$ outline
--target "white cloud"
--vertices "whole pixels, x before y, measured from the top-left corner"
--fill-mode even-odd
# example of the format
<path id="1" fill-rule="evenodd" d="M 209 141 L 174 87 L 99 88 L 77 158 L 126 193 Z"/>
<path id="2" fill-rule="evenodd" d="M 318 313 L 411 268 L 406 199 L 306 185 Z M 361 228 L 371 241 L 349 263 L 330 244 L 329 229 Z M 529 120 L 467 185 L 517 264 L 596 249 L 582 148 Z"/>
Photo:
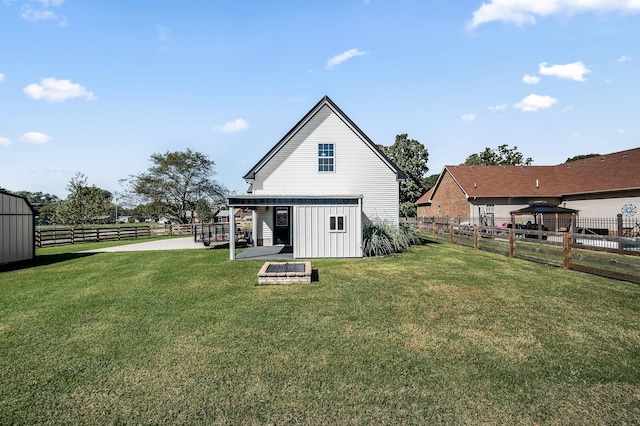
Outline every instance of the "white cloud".
<path id="1" fill-rule="evenodd" d="M 11 144 L 11 141 L 9 139 L 2 137 L 0 137 L 0 146 L 7 146 Z"/>
<path id="2" fill-rule="evenodd" d="M 329 59 L 325 68 L 329 70 L 345 61 L 354 57 L 359 56 L 366 55 L 366 52 L 355 49 L 351 49 Z"/>
<path id="3" fill-rule="evenodd" d="M 0 82 L 2 82 L 6 81 L 6 77 L 4 73 L 0 73 Z"/>
<path id="4" fill-rule="evenodd" d="M 73 83 L 69 80 L 61 80 L 54 78 L 43 78 L 39 84 L 34 83 L 27 86 L 22 90 L 25 94 L 35 100 L 45 100 L 51 102 L 63 102 L 71 98 L 83 98 L 88 101 L 96 100 L 94 94 L 79 84 Z"/>
<path id="5" fill-rule="evenodd" d="M 572 63 L 563 65 L 557 65 L 547 66 L 547 63 L 543 63 L 539 64 L 539 71 L 541 75 L 553 76 L 562 79 L 568 79 L 580 82 L 586 81 L 584 76 L 592 71 L 588 69 L 582 61 Z"/>
<path id="6" fill-rule="evenodd" d="M 52 140 L 51 136 L 38 132 L 27 132 L 19 138 L 21 142 L 29 144 L 44 144 Z"/>
<path id="7" fill-rule="evenodd" d="M 468 30 L 473 30 L 483 24 L 496 21 L 500 21 L 504 23 L 512 23 L 517 25 L 536 24 L 536 18 L 558 15 L 568 16 L 590 12 L 622 12 L 631 14 L 640 12 L 640 1 L 636 0 L 512 0 L 489 0 L 474 11 L 471 21 L 467 25 Z"/>
<path id="8" fill-rule="evenodd" d="M 514 104 L 513 107 L 522 111 L 529 112 L 535 112 L 541 109 L 551 108 L 550 107 L 557 103 L 557 99 L 550 96 L 542 95 L 531 94 L 522 99 L 519 103 Z"/>
<path id="9" fill-rule="evenodd" d="M 44 7 L 55 6 L 61 6 L 64 2 L 64 0 L 33 0 L 35 1 L 42 4 Z"/>
<path id="10" fill-rule="evenodd" d="M 235 120 L 227 123 L 218 129 L 225 133 L 232 133 L 240 131 L 245 129 L 249 127 L 249 125 L 245 120 L 241 119 L 237 119 Z"/>
<path id="11" fill-rule="evenodd" d="M 618 129 L 618 133 L 622 134 L 626 131 L 624 129 Z"/>
<path id="12" fill-rule="evenodd" d="M 49 166 L 44 169 L 46 173 L 63 174 L 70 174 L 73 172 L 69 169 L 67 169 L 54 166 Z"/>
<path id="13" fill-rule="evenodd" d="M 531 85 L 540 83 L 541 78 L 538 76 L 533 76 L 526 74 L 522 79 L 522 81 L 526 84 L 531 84 Z"/>
<path id="14" fill-rule="evenodd" d="M 461 119 L 464 121 L 470 122 L 475 121 L 476 117 L 476 114 L 472 113 L 468 114 L 465 114 L 461 116 Z"/>
<path id="15" fill-rule="evenodd" d="M 492 111 L 501 111 L 506 109 L 507 107 L 507 103 L 502 103 L 504 104 L 501 104 L 493 106 L 489 106 L 488 109 Z"/>
<path id="16" fill-rule="evenodd" d="M 623 55 L 616 61 L 620 63 L 630 61 L 632 58 L 630 56 L 626 55 Z"/>
<path id="17" fill-rule="evenodd" d="M 33 23 L 43 21 L 59 21 L 59 26 L 63 27 L 67 25 L 67 20 L 65 16 L 55 12 L 51 8 L 62 6 L 64 0 L 31 0 L 31 2 L 23 4 L 21 11 L 22 12 L 21 16 L 26 20 Z"/>

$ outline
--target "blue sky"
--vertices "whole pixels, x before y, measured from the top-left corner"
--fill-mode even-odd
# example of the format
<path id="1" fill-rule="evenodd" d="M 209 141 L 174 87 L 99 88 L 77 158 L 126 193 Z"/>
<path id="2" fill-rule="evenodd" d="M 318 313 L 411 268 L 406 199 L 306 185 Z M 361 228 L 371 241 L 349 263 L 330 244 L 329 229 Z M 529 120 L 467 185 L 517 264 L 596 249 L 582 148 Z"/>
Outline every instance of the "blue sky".
<path id="1" fill-rule="evenodd" d="M 66 185 L 76 172 L 84 173 L 90 183 L 111 191 L 122 191 L 119 180 L 147 169 L 151 153 L 190 149 L 207 153 L 216 163 L 216 179 L 238 193 L 247 190 L 242 177 L 322 96 L 327 95 L 376 143 L 391 146 L 397 134 L 405 133 L 424 144 L 429 152 L 429 174 L 439 173 L 444 165 L 461 163 L 471 154 L 503 144 L 514 145 L 537 165 L 560 164 L 573 155 L 612 152 L 640 146 L 640 0 L 439 0 L 213 1 L 0 0 L 0 186 L 13 190 L 40 191 L 66 197 Z"/>

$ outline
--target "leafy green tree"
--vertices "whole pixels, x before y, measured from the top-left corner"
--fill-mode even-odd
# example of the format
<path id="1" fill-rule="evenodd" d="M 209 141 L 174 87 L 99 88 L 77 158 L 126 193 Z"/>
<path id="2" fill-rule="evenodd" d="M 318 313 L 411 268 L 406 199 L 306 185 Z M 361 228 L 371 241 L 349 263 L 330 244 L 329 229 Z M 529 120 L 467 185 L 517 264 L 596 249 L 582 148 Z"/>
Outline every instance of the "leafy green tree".
<path id="1" fill-rule="evenodd" d="M 438 174 L 433 174 L 425 178 L 425 192 L 435 186 L 440 175 Z"/>
<path id="2" fill-rule="evenodd" d="M 510 149 L 507 144 L 505 144 L 498 146 L 497 150 L 486 147 L 485 150 L 479 153 L 470 155 L 462 165 L 512 165 L 516 166 L 521 165 L 531 165 L 533 161 L 530 157 L 525 158 L 523 154 L 517 151 L 517 145 Z"/>
<path id="3" fill-rule="evenodd" d="M 79 172 L 72 177 L 67 186 L 68 196 L 64 201 L 58 203 L 56 211 L 55 222 L 66 225 L 76 226 L 98 222 L 100 217 L 109 214 L 109 208 L 112 195 L 110 192 L 99 188 L 94 185 L 89 186 L 87 182 L 87 177 L 83 174 Z"/>
<path id="4" fill-rule="evenodd" d="M 40 210 L 42 207 L 57 203 L 60 201 L 59 197 L 55 195 L 39 192 L 19 191 L 14 193 L 25 198 L 29 201 L 29 202 L 35 209 Z"/>
<path id="5" fill-rule="evenodd" d="M 564 162 L 567 163 L 593 157 L 598 157 L 602 155 L 600 154 L 587 154 L 585 155 L 579 155 L 572 157 L 569 158 Z"/>
<path id="6" fill-rule="evenodd" d="M 213 210 L 206 199 L 202 199 L 198 201 L 195 209 L 196 215 L 199 221 L 205 223 L 211 222 L 213 218 Z"/>
<path id="7" fill-rule="evenodd" d="M 388 147 L 382 146 L 378 147 L 403 171 L 407 178 L 400 183 L 400 214 L 406 217 L 415 217 L 417 213 L 414 203 L 426 190 L 425 186 L 426 174 L 429 170 L 427 165 L 428 159 L 428 152 L 424 145 L 417 140 L 409 139 L 407 134 L 401 134 L 396 136 L 394 144 Z"/>
<path id="8" fill-rule="evenodd" d="M 222 203 L 227 192 L 226 188 L 213 179 L 215 163 L 205 154 L 188 149 L 184 151 L 178 151 L 152 154 L 150 159 L 151 165 L 146 172 L 130 176 L 128 183 L 130 191 L 140 197 L 147 203 L 153 203 L 163 209 L 162 214 L 179 223 L 188 223 L 190 219 L 189 212 L 194 212 L 199 203 L 204 201 L 210 206 L 215 206 Z"/>

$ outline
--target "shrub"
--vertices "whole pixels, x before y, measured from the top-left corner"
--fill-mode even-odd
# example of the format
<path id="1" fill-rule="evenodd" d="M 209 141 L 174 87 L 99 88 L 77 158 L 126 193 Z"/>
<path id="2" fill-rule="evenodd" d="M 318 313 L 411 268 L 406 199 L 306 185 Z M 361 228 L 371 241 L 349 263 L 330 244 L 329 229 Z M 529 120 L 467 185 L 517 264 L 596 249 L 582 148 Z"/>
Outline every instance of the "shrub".
<path id="1" fill-rule="evenodd" d="M 374 222 L 365 226 L 363 233 L 363 254 L 368 257 L 379 256 L 384 256 L 396 253 L 407 251 L 411 245 L 416 245 L 422 243 L 417 231 L 409 227 L 404 226 L 396 227 L 386 222 Z"/>

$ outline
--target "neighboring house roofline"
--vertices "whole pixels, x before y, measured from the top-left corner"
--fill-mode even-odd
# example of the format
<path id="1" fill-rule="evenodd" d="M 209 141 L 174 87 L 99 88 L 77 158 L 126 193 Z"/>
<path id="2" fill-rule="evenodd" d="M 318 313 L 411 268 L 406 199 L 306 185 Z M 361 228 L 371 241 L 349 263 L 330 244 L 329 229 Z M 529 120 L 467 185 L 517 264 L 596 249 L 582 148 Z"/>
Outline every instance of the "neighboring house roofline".
<path id="1" fill-rule="evenodd" d="M 325 95 L 299 122 L 254 165 L 243 177 L 247 181 L 255 180 L 255 174 L 311 119 L 325 105 L 334 111 L 338 116 L 355 134 L 359 136 L 378 157 L 395 173 L 398 180 L 406 179 L 405 175 L 377 146 L 330 98 Z"/>
<path id="2" fill-rule="evenodd" d="M 449 166 L 445 166 L 445 168 L 444 168 L 449 174 L 453 180 L 463 193 L 467 199 L 468 197 L 469 199 L 469 194 L 465 189 L 464 187 L 459 181 L 453 173 L 449 170 Z M 442 173 L 442 178 L 444 175 L 444 173 Z M 435 189 L 432 194 L 435 193 Z"/>
<path id="3" fill-rule="evenodd" d="M 427 201 L 434 201 L 446 171 L 451 177 L 468 199 L 485 198 L 530 198 L 549 197 L 560 198 L 579 195 L 621 193 L 627 191 L 637 191 L 640 187 L 640 175 L 637 171 L 640 167 L 640 147 L 551 166 L 484 166 L 448 165 L 444 167 Z M 421 197 L 420 201 L 425 202 Z"/>

